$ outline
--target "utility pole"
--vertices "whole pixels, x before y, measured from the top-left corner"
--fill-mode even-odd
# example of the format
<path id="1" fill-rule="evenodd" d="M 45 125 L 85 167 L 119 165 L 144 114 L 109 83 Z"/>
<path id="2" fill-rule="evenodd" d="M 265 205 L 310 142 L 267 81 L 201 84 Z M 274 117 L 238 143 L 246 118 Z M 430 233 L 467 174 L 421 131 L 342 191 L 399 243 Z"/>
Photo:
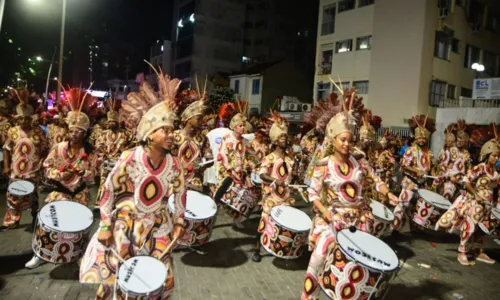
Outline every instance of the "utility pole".
<path id="1" fill-rule="evenodd" d="M 66 10 L 66 6 L 67 0 L 63 0 L 62 11 L 61 30 L 60 34 L 59 59 L 58 74 L 58 78 L 59 82 L 63 83 L 63 69 L 64 47 L 64 36 L 65 30 Z M 57 86 L 56 100 L 56 104 L 58 104 L 60 99 L 61 88 L 59 84 Z"/>

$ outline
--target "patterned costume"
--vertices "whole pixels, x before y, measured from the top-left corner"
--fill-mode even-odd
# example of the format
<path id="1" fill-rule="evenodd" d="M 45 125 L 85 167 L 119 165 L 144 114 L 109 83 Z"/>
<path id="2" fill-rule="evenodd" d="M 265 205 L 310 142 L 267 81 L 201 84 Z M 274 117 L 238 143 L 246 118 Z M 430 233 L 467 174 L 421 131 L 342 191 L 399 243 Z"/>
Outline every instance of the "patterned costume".
<path id="1" fill-rule="evenodd" d="M 47 138 L 48 136 L 49 147 L 51 148 L 56 145 L 62 142 L 67 140 L 68 131 L 65 127 L 55 124 L 50 124 L 46 127 L 48 128 L 48 133 Z"/>
<path id="2" fill-rule="evenodd" d="M 425 188 L 425 182 L 417 178 L 412 174 L 405 172 L 405 176 L 402 181 L 402 190 L 399 196 L 399 200 L 394 210 L 395 219 L 392 225 L 393 230 L 399 230 L 403 224 L 403 217 L 410 207 L 410 203 L 414 196 L 416 191 L 420 188 Z M 416 144 L 407 149 L 402 159 L 401 165 L 404 167 L 416 168 L 426 174 L 430 173 L 434 156 L 429 148 L 426 153 Z M 425 116 L 421 115 L 415 117 L 411 120 L 410 125 L 414 133 L 416 140 L 423 138 L 429 140 L 430 136 L 435 129 L 435 124 L 433 120 Z"/>
<path id="3" fill-rule="evenodd" d="M 0 115 L 0 145 L 2 145 L 3 146 L 8 136 L 8 132 L 12 125 L 9 119 L 5 117 L 1 117 Z"/>
<path id="4" fill-rule="evenodd" d="M 42 165 L 43 155 L 47 148 L 47 141 L 43 131 L 40 127 L 32 128 L 29 132 L 25 132 L 20 126 L 14 126 L 8 130 L 7 139 L 3 147 L 4 150 L 9 151 L 11 164 L 9 185 L 12 181 L 21 180 L 25 180 L 29 181 L 35 185 L 34 198 L 30 205 L 31 209 L 32 217 L 36 219 L 36 214 L 39 206 L 38 201 L 38 185 L 40 180 L 39 171 Z M 14 227 L 18 226 L 23 211 L 14 210 L 13 207 L 19 207 L 19 199 L 13 198 L 11 194 L 7 191 L 7 203 L 8 203 L 3 221 L 4 226 Z M 27 104 L 27 91 L 21 91 L 17 93 L 22 103 L 16 107 L 17 117 L 24 116 L 30 116 L 33 112 L 32 107 Z"/>
<path id="5" fill-rule="evenodd" d="M 336 246 L 335 232 L 353 225 L 362 231 L 371 232 L 374 219 L 368 204 L 369 200 L 366 196 L 366 191 L 376 185 L 379 189 L 384 183 L 373 172 L 370 167 L 350 156 L 344 166 L 337 163 L 333 155 L 329 155 L 336 136 L 345 132 L 355 133 L 356 118 L 360 116 L 354 114 L 356 110 L 342 111 L 346 106 L 344 101 L 349 101 L 351 109 L 353 101 L 358 101 L 354 107 L 359 111 L 363 109 L 360 98 L 354 99 L 354 90 L 342 92 L 345 99 L 339 106 L 338 112 L 328 123 L 326 130 L 326 136 L 331 144 L 326 147 L 325 157 L 316 164 L 311 184 L 308 190 L 310 201 L 321 201 L 326 210 L 330 210 L 333 215 L 333 229 L 319 213 L 314 217 L 309 237 L 309 249 L 313 251 L 306 274 L 301 299 L 319 299 L 319 274 L 322 270 L 328 251 Z"/>
<path id="6" fill-rule="evenodd" d="M 104 184 L 105 188 L 101 202 L 101 229 L 112 230 L 114 239 L 113 250 L 125 260 L 135 256 L 146 255 L 154 257 L 162 261 L 167 269 L 167 277 L 159 299 L 171 299 L 174 288 L 174 275 L 172 258 L 170 252 L 163 254 L 172 242 L 171 234 L 173 227 L 173 223 L 183 225 L 186 199 L 185 200 L 184 179 L 179 160 L 170 154 L 166 154 L 159 166 L 155 168 L 151 163 L 143 145 L 123 153 Z M 122 107 L 130 118 L 140 119 L 137 131 L 137 139 L 144 142 L 157 130 L 167 126 L 173 129 L 174 115 L 173 99 L 181 82 L 177 79 L 172 80 L 159 75 L 160 95 L 158 96 L 150 86 L 144 83 L 139 93 L 130 93 Z M 98 231 L 92 238 L 81 264 L 80 279 L 81 283 L 100 283 L 96 299 L 110 299 L 114 296 L 113 287 L 121 261 L 98 241 Z M 171 217 L 167 211 L 169 190 L 173 190 L 175 214 Z M 119 300 L 123 297 L 119 292 Z"/>

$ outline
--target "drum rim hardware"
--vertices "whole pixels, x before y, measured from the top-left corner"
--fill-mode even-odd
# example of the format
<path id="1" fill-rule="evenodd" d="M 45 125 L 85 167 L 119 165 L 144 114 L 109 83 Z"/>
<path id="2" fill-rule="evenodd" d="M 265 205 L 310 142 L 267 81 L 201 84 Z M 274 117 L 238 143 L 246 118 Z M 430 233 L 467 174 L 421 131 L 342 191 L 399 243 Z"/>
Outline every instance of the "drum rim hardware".
<path id="1" fill-rule="evenodd" d="M 451 207 L 452 203 L 442 196 L 437 193 L 430 191 L 426 189 L 418 189 L 417 192 L 418 196 L 424 200 L 427 203 L 438 208 L 447 210 L 448 209 Z M 427 194 L 430 196 L 434 196 L 435 195 L 440 197 L 437 197 L 441 200 L 445 200 L 442 202 L 436 202 L 426 199 L 425 194 Z M 449 205 L 446 207 L 444 207 L 444 203 L 446 203 Z M 425 191 L 423 196 L 421 193 L 423 191 Z"/>
<path id="2" fill-rule="evenodd" d="M 284 228 L 292 231 L 299 232 L 309 231 L 312 226 L 312 221 L 308 215 L 299 209 L 293 207 L 288 205 L 277 205 L 272 208 L 270 214 L 269 214 L 272 219 L 279 225 Z M 308 218 L 310 222 L 309 227 L 309 229 L 300 230 L 288 227 L 289 226 L 284 225 L 276 220 L 273 215 L 272 211 L 276 208 L 276 209 L 282 207 L 287 207 L 287 209 L 290 208 L 296 210 L 300 212 Z"/>
<path id="3" fill-rule="evenodd" d="M 143 280 L 139 276 L 135 275 L 141 282 L 145 284 L 148 288 L 152 289 L 152 291 L 146 293 L 146 297 L 160 290 L 164 286 L 165 282 L 168 277 L 168 268 L 161 260 L 151 256 L 147 255 L 137 255 L 125 260 L 124 260 L 120 257 L 118 256 L 118 257 L 122 263 L 118 269 L 118 271 L 116 274 L 116 280 L 118 284 L 123 291 L 128 294 L 131 294 L 139 296 L 143 296 L 145 294 L 143 293 L 138 293 L 140 292 L 130 290 L 123 286 L 122 281 L 119 280 L 120 276 L 120 270 L 123 265 L 126 269 L 130 269 L 130 267 L 127 262 L 130 260 L 136 259 L 139 257 L 145 257 L 149 259 L 155 260 L 159 262 L 164 266 L 165 266 L 165 277 L 161 283 L 160 286 L 154 289 L 152 288 Z M 114 250 L 110 248 L 110 249 L 116 257 L 117 255 L 117 254 Z"/>

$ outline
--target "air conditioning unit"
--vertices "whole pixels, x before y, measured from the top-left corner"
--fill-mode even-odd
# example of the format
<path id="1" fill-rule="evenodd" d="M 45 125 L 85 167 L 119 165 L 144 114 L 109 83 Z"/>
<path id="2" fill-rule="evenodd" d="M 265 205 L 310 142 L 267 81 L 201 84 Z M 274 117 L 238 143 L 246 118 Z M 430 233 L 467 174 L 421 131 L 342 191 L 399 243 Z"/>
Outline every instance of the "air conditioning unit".
<path id="1" fill-rule="evenodd" d="M 310 103 L 306 104 L 302 104 L 300 105 L 301 107 L 301 111 L 306 112 L 308 112 L 312 110 L 312 104 L 308 104 Z"/>
<path id="2" fill-rule="evenodd" d="M 439 13 L 439 18 L 446 18 L 449 14 L 449 9 L 446 7 L 441 7 Z"/>
<path id="3" fill-rule="evenodd" d="M 291 111 L 298 111 L 299 106 L 298 105 L 297 103 L 288 103 L 288 110 Z"/>

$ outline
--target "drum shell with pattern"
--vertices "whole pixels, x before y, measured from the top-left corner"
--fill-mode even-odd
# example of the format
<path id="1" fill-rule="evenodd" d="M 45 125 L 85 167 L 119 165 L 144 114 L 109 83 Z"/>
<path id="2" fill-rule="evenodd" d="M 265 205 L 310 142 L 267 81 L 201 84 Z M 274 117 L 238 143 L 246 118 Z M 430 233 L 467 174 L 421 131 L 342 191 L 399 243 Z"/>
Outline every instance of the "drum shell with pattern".
<path id="1" fill-rule="evenodd" d="M 11 182 L 8 188 L 6 196 L 7 200 L 7 204 L 9 208 L 15 211 L 22 211 L 30 209 L 32 206 L 33 201 L 37 201 L 34 190 L 36 186 L 31 183 L 27 181 L 20 180 Z M 13 191 L 11 191 L 11 186 L 18 183 L 23 183 L 28 190 L 28 194 L 22 193 L 25 195 L 18 195 Z"/>
<path id="2" fill-rule="evenodd" d="M 440 207 L 431 204 L 427 201 L 420 195 L 419 196 L 417 202 L 414 208 L 414 212 L 412 218 L 413 222 L 427 229 L 434 230 L 437 222 L 438 222 L 440 217 L 447 211 L 447 208 Z M 451 203 L 448 204 L 451 206 Z"/>
<path id="3" fill-rule="evenodd" d="M 224 204 L 224 209 L 229 215 L 235 219 L 239 219 L 248 218 L 252 212 L 256 204 L 256 200 L 255 196 L 251 190 L 247 188 L 241 188 L 236 192 L 232 186 L 226 194 L 226 195 L 222 200 Z M 227 195 L 230 193 L 230 196 Z"/>
<path id="4" fill-rule="evenodd" d="M 486 209 L 485 216 L 484 216 L 482 221 L 478 223 L 478 228 L 479 226 L 481 230 L 488 235 L 496 235 L 500 233 L 500 209 L 495 207 L 490 209 Z"/>
<path id="5" fill-rule="evenodd" d="M 260 239 L 261 244 L 266 251 L 277 257 L 285 259 L 294 259 L 298 258 L 303 254 L 308 241 L 308 236 L 312 223 L 309 217 L 303 212 L 289 206 L 277 206 L 272 209 L 270 215 L 265 218 L 266 222 L 265 227 Z M 289 214 L 293 213 L 292 220 L 295 220 L 295 223 L 286 224 L 276 216 L 276 211 L 280 209 Z M 292 230 L 292 224 L 297 227 Z"/>
<path id="6" fill-rule="evenodd" d="M 57 201 L 44 206 L 38 215 L 38 221 L 36 226 L 32 243 L 32 248 L 34 252 L 38 257 L 47 262 L 57 264 L 61 264 L 78 261 L 85 251 L 89 238 L 90 231 L 93 220 L 92 211 L 83 205 L 78 203 L 67 201 Z M 71 209 L 60 209 L 60 214 L 66 214 L 66 220 L 73 223 L 70 230 L 65 224 L 64 220 L 61 220 L 60 229 L 56 231 L 53 226 L 49 226 L 47 220 L 47 215 L 52 212 L 51 208 L 56 207 L 60 207 L 61 202 L 67 208 L 67 202 L 69 202 Z M 75 231 L 75 227 L 83 228 Z"/>
<path id="7" fill-rule="evenodd" d="M 216 221 L 217 206 L 211 198 L 198 192 L 189 190 L 188 189 L 186 197 L 186 209 L 184 217 L 185 234 L 178 242 L 178 244 L 191 247 L 200 246 L 207 243 L 211 237 L 213 227 Z M 171 215 L 175 212 L 174 199 L 173 194 L 169 199 L 169 211 Z"/>

